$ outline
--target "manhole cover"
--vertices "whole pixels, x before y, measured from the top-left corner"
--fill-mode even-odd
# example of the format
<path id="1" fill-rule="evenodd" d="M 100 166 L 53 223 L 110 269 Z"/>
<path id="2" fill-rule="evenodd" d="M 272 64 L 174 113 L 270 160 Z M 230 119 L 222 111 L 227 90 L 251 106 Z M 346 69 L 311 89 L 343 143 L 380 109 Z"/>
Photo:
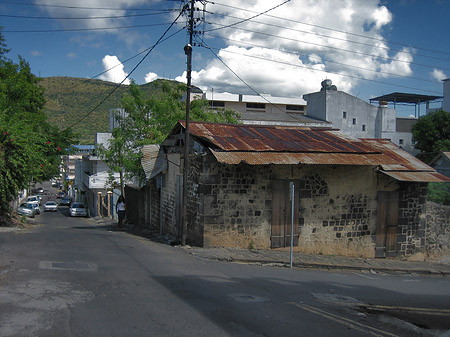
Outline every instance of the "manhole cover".
<path id="1" fill-rule="evenodd" d="M 245 294 L 229 294 L 231 295 L 227 295 L 235 300 L 235 301 L 243 303 L 250 303 L 265 302 L 270 300 L 266 298 L 253 295 Z"/>

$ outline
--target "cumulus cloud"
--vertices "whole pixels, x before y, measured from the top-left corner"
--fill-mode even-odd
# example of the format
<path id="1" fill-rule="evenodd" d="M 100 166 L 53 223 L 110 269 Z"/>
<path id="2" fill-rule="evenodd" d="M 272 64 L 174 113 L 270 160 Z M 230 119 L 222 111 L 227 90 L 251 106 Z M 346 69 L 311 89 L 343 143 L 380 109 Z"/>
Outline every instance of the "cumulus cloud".
<path id="1" fill-rule="evenodd" d="M 437 81 L 441 81 L 448 78 L 448 77 L 443 71 L 438 69 L 434 69 L 431 73 L 432 78 L 436 79 Z"/>
<path id="2" fill-rule="evenodd" d="M 393 16 L 387 7 L 380 5 L 380 0 L 349 0 L 345 1 L 321 0 L 314 1 L 304 0 L 292 1 L 264 15 L 239 24 L 227 29 L 223 27 L 252 16 L 272 7 L 271 3 L 261 0 L 246 1 L 240 0 L 229 0 L 226 6 L 211 3 L 207 5 L 207 11 L 218 14 L 209 20 L 215 23 L 206 27 L 205 38 L 206 44 L 214 44 L 218 35 L 226 45 L 216 52 L 223 61 L 248 84 L 258 92 L 281 96 L 296 96 L 319 90 L 321 81 L 326 78 L 331 79 L 338 89 L 349 92 L 359 83 L 358 78 L 373 79 L 398 75 L 407 76 L 412 74 L 410 64 L 413 60 L 412 50 L 404 49 L 395 53 L 389 50 L 387 43 L 383 38 L 382 31 L 391 23 Z M 202 88 L 213 88 L 219 92 L 246 93 L 254 93 L 216 58 L 207 62 L 193 74 L 193 84 Z M 185 74 L 176 79 L 185 81 Z"/>
<path id="3" fill-rule="evenodd" d="M 153 72 L 150 72 L 145 75 L 145 83 L 149 83 L 159 78 L 160 78 L 157 74 Z"/>
<path id="4" fill-rule="evenodd" d="M 128 74 L 124 70 L 124 66 L 120 61 L 117 56 L 106 55 L 102 60 L 103 67 L 106 72 L 99 77 L 100 79 L 111 82 L 118 83 L 122 82 Z M 130 80 L 126 79 L 122 84 L 130 84 Z"/>

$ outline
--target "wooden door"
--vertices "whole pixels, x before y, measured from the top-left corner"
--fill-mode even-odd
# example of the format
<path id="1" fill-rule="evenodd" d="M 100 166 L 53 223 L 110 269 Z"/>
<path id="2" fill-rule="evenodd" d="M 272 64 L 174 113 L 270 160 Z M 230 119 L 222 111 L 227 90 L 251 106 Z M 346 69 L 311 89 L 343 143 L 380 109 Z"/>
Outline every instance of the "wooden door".
<path id="1" fill-rule="evenodd" d="M 378 192 L 378 209 L 376 235 L 376 248 L 375 257 L 395 256 L 397 249 L 398 216 L 398 192 Z"/>
<path id="2" fill-rule="evenodd" d="M 291 225 L 292 221 L 291 216 L 290 183 L 288 180 L 275 180 L 273 183 L 272 196 L 273 194 L 272 203 L 272 215 L 271 238 L 271 248 L 289 247 L 291 242 Z M 298 190 L 298 183 L 295 184 L 294 207 L 294 246 L 298 246 L 298 207 L 299 203 Z"/>

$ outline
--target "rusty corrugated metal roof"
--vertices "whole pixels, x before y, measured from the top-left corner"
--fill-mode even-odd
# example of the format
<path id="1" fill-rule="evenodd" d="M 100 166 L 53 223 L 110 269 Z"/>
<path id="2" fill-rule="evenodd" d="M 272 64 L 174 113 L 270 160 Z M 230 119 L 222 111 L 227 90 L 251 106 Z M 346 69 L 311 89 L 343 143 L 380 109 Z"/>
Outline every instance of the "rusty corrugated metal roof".
<path id="1" fill-rule="evenodd" d="M 221 163 L 234 164 L 244 163 L 252 165 L 256 165 L 275 164 L 279 165 L 283 164 L 288 165 L 302 164 L 313 165 L 352 165 L 377 166 L 386 158 L 381 154 L 372 154 L 336 153 L 296 153 L 274 152 L 237 152 L 217 151 L 210 149 L 215 158 Z"/>
<path id="2" fill-rule="evenodd" d="M 206 140 L 219 149 L 226 151 L 278 152 L 312 152 L 343 153 L 374 153 L 379 150 L 362 141 L 357 139 L 348 137 L 334 130 L 328 129 L 316 129 L 308 127 L 261 126 L 249 125 L 236 125 L 215 123 L 197 122 L 190 122 L 190 133 L 195 136 Z M 185 122 L 180 122 L 183 126 Z"/>
<path id="3" fill-rule="evenodd" d="M 438 173 L 431 167 L 427 165 L 386 139 L 355 139 L 330 129 L 317 129 L 306 127 L 261 126 L 239 125 L 199 122 L 190 122 L 190 133 L 194 136 L 204 140 L 209 143 L 210 150 L 219 163 L 234 164 L 246 163 L 252 165 L 264 165 L 268 164 L 291 165 L 301 164 L 312 165 L 347 165 L 370 166 L 378 167 L 380 171 L 399 181 L 437 182 L 450 181 L 450 179 Z M 179 123 L 184 127 L 184 122 Z"/>
<path id="4" fill-rule="evenodd" d="M 450 178 L 447 177 L 437 172 L 428 172 L 406 171 L 380 171 L 383 173 L 397 180 L 402 181 L 413 182 L 417 181 L 424 182 L 449 182 Z"/>

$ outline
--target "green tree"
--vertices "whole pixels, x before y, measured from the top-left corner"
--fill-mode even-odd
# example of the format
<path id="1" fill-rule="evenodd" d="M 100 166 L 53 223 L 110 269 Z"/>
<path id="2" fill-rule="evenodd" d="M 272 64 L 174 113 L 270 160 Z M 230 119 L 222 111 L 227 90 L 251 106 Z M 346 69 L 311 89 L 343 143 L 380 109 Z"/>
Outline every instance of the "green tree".
<path id="1" fill-rule="evenodd" d="M 31 181 L 41 181 L 49 179 L 57 173 L 61 155 L 65 152 L 73 138 L 71 131 L 59 133 L 57 129 L 49 124 L 44 109 L 45 103 L 43 89 L 38 86 L 39 79 L 31 73 L 30 66 L 24 59 L 20 58 L 18 65 L 6 57 L 7 51 L 2 34 L 0 32 L 0 215 L 9 214 L 9 202 L 16 198 L 19 191 L 27 187 Z"/>
<path id="2" fill-rule="evenodd" d="M 139 86 L 132 84 L 129 89 L 129 93 L 122 98 L 122 107 L 126 112 L 125 116 L 119 113 L 115 116 L 119 126 L 111 131 L 113 137 L 108 143 L 108 148 L 101 148 L 100 152 L 110 169 L 121 174 L 120 182 L 123 195 L 123 172 L 126 172 L 125 177 L 142 181 L 145 177 L 140 163 L 142 155 L 140 150 L 144 145 L 161 143 L 172 129 L 178 120 L 185 120 L 186 102 L 181 99 L 186 90 L 186 85 L 163 80 L 151 83 L 158 89 L 149 97 L 145 97 Z M 208 101 L 201 99 L 196 99 L 191 103 L 190 120 L 230 123 L 237 123 L 240 117 L 235 111 L 223 109 L 215 111 L 210 109 Z"/>
<path id="3" fill-rule="evenodd" d="M 416 141 L 416 148 L 421 151 L 418 156 L 422 161 L 429 162 L 442 151 L 450 151 L 450 113 L 440 110 L 428 114 L 419 118 L 412 130 L 414 138 Z"/>

